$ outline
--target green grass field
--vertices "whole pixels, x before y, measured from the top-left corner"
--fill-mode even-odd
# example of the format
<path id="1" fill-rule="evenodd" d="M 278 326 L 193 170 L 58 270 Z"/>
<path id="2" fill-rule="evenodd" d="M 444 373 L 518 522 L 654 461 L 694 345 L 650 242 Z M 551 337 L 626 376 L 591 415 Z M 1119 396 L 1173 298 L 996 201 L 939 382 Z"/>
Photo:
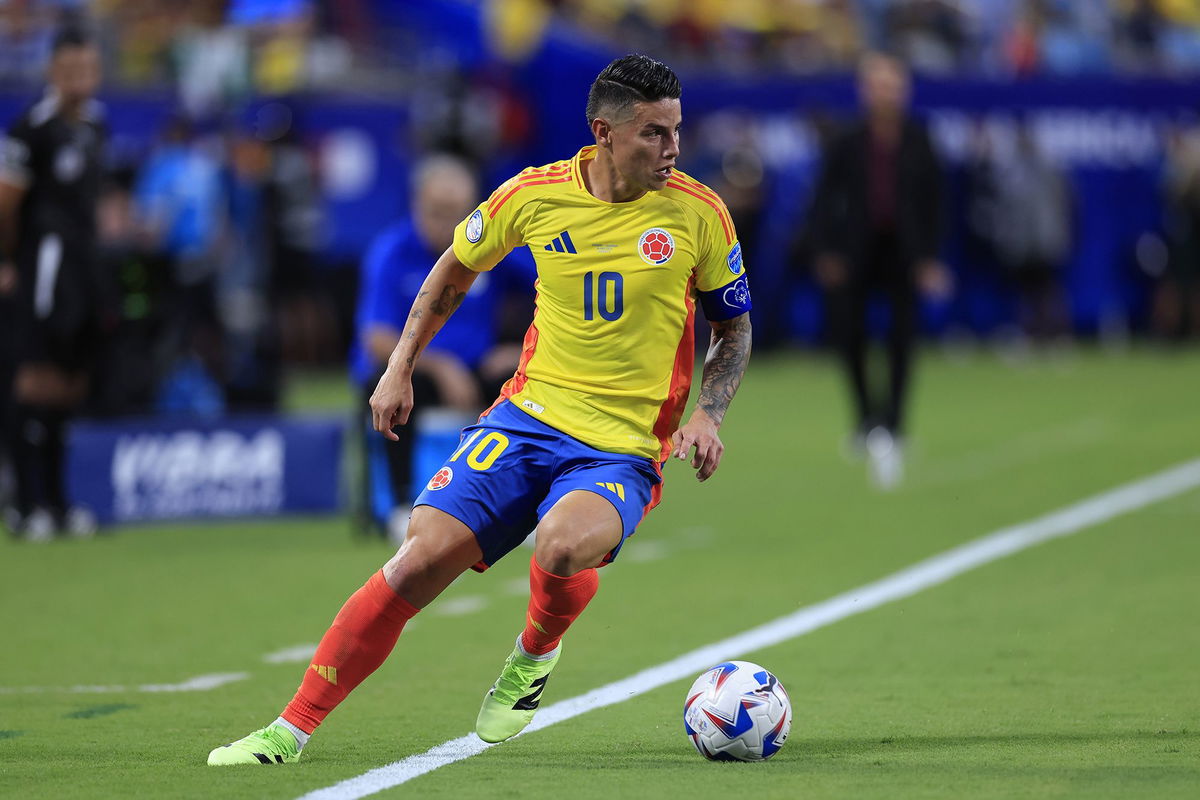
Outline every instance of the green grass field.
<path id="1" fill-rule="evenodd" d="M 681 707 L 690 678 L 534 733 L 385 792 L 383 796 L 434 798 L 1196 797 L 1200 771 L 1200 491 L 1191 491 L 961 575 L 944 585 L 747 656 L 776 672 L 795 705 L 791 740 L 766 764 L 706 763 L 682 733 Z M 527 551 L 519 550 L 486 575 L 466 575 L 410 625 L 390 660 L 329 719 L 294 767 L 218 769 L 203 765 L 209 749 L 271 721 L 294 691 L 306 662 L 268 663 L 263 656 L 317 641 L 340 604 L 391 552 L 384 543 L 351 539 L 344 518 L 145 526 L 93 540 L 34 545 L 0 541 L 0 797 L 291 798 L 464 735 L 522 622 Z M 565 699 L 881 577 L 962 542 L 1031 518 L 1200 455 L 1200 354 L 1143 351 L 1117 355 L 1083 353 L 1014 367 L 984 356 L 958 361 L 932 355 L 919 365 L 907 483 L 892 495 L 869 489 L 863 466 L 840 455 L 847 422 L 843 387 L 831 364 L 805 356 L 756 359 L 725 426 L 726 461 L 714 480 L 699 486 L 681 464 L 669 465 L 665 500 L 603 576 L 600 594 L 571 633 L 545 702 Z M 249 677 L 206 691 L 139 691 L 145 684 L 177 684 L 195 676 L 243 672 Z M 81 686 L 125 686 L 106 693 L 71 691 Z M 327 385 L 298 392 L 310 392 L 328 407 Z"/>

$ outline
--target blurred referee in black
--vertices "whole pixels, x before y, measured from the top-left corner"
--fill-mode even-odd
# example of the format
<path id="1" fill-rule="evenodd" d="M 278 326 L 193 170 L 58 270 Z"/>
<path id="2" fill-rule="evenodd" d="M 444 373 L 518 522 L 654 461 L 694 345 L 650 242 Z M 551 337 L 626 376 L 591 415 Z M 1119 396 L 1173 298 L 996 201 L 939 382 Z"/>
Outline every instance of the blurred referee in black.
<path id="1" fill-rule="evenodd" d="M 883 489 L 893 488 L 901 481 L 905 408 L 912 354 L 918 326 L 917 293 L 943 298 L 951 291 L 951 276 L 938 259 L 941 215 L 941 171 L 925 126 L 909 114 L 910 76 L 905 65 L 890 55 L 871 53 L 861 60 L 858 77 L 863 116 L 829 143 L 810 214 L 815 277 L 825 291 L 831 330 L 850 380 L 856 415 L 855 449 L 868 457 L 872 480 Z M 868 310 L 871 298 L 878 293 L 888 304 L 891 319 L 887 339 L 887 377 L 873 381 L 868 369 Z"/>
<path id="2" fill-rule="evenodd" d="M 59 31 L 53 43 L 46 94 L 11 126 L 0 144 L 0 334 L 6 343 L 0 350 L 0 379 L 6 402 L 6 437 L 16 479 L 15 508 L 8 513 L 8 525 L 30 540 L 46 540 L 59 531 L 84 536 L 95 530 L 94 518 L 84 509 L 68 508 L 64 487 L 64 431 L 67 421 L 87 396 L 90 370 L 97 347 L 96 303 L 98 274 L 95 253 L 95 212 L 102 179 L 102 153 L 106 136 L 99 105 L 93 98 L 101 79 L 98 46 L 82 27 L 72 26 Z"/>

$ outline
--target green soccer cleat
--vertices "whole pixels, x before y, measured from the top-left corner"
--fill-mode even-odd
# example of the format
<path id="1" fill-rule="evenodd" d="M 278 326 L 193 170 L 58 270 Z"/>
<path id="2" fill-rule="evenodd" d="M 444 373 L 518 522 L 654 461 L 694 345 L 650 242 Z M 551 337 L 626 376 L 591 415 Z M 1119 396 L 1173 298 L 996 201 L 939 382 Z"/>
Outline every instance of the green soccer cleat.
<path id="1" fill-rule="evenodd" d="M 208 765 L 269 764 L 291 763 L 298 761 L 300 753 L 297 741 L 293 733 L 280 725 L 273 724 L 254 732 L 235 742 L 218 747 L 211 751 L 207 761 Z"/>
<path id="2" fill-rule="evenodd" d="M 485 696 L 476 723 L 476 733 L 484 742 L 495 743 L 509 739 L 525 728 L 532 719 L 539 705 L 541 696 L 550 673 L 561 656 L 562 648 L 561 642 L 552 655 L 538 659 L 525 655 L 520 648 L 519 642 L 507 659 L 499 677 Z"/>

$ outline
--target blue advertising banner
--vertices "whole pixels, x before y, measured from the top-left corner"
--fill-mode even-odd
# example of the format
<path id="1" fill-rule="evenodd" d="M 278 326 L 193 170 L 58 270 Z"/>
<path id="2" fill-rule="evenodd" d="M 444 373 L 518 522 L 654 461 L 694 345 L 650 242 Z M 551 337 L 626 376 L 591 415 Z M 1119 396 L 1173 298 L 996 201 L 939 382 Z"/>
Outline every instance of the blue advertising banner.
<path id="1" fill-rule="evenodd" d="M 304 512 L 331 512 L 340 508 L 339 472 L 344 425 L 340 420 L 254 417 L 211 420 L 126 420 L 118 422 L 84 422 L 71 426 L 67 458 L 67 488 L 72 503 L 90 507 L 102 524 L 171 519 L 268 515 Z"/>

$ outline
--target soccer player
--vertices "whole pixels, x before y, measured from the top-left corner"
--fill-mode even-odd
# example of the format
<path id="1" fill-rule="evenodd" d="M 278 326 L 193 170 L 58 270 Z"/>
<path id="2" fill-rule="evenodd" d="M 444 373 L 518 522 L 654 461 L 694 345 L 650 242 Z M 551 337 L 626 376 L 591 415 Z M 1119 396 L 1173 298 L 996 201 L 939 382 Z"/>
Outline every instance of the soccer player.
<path id="1" fill-rule="evenodd" d="M 717 433 L 746 366 L 751 344 L 750 299 L 739 245 L 725 206 L 710 189 L 676 170 L 681 120 L 680 83 L 670 68 L 643 55 L 617 58 L 600 73 L 588 92 L 587 119 L 596 142 L 567 160 L 524 171 L 503 184 L 456 229 L 453 245 L 440 257 L 426 279 L 371 401 L 375 429 L 394 440 L 393 426 L 406 423 L 412 404 L 411 374 L 422 351 L 477 278 L 517 245 L 528 244 L 538 262 L 537 306 L 516 374 L 419 495 L 404 546 L 342 608 L 321 641 L 298 692 L 273 724 L 209 753 L 210 765 L 294 762 L 315 728 L 389 654 L 406 623 L 469 566 L 482 571 L 513 549 L 537 525 L 526 625 L 480 709 L 475 730 L 484 741 L 499 742 L 518 734 L 532 719 L 549 675 L 562 655 L 562 636 L 598 590 L 597 566 L 611 562 L 643 516 L 660 501 L 662 464 L 671 456 L 690 462 L 702 482 L 715 473 L 724 450 Z M 693 313 L 698 299 L 713 330 L 696 410 L 681 426 L 693 363 Z"/>
<path id="2" fill-rule="evenodd" d="M 3 334 L 11 337 L 12 404 L 8 434 L 16 474 L 18 529 L 27 539 L 44 540 L 61 527 L 76 535 L 88 535 L 94 528 L 94 517 L 84 509 L 67 507 L 63 477 L 65 422 L 86 397 L 97 338 L 97 266 L 95 254 L 95 214 L 101 186 L 103 149 L 106 135 L 101 106 L 93 99 L 101 78 L 98 46 L 81 30 L 70 26 L 56 34 L 50 59 L 48 91 L 0 139 L 0 295 L 7 296 Z"/>

